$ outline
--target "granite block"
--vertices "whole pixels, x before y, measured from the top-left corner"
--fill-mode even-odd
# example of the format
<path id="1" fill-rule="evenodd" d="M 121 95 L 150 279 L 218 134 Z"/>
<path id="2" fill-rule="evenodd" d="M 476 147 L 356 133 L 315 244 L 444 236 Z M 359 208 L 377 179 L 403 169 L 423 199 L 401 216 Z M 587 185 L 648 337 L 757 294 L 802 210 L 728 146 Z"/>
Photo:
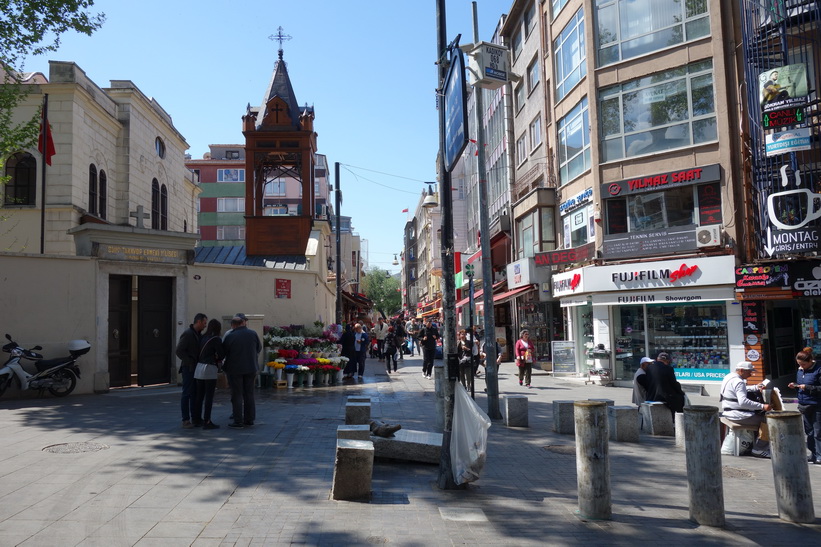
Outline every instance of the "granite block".
<path id="1" fill-rule="evenodd" d="M 568 434 L 575 435 L 574 406 L 574 401 L 570 400 L 553 400 L 553 431 L 562 434 Z"/>
<path id="2" fill-rule="evenodd" d="M 639 416 L 638 409 L 633 406 L 614 406 L 607 407 L 609 426 L 609 436 L 611 441 L 634 442 L 639 442 Z"/>
<path id="3" fill-rule="evenodd" d="M 345 425 L 368 425 L 370 418 L 370 413 L 371 407 L 370 403 L 346 403 L 346 408 Z"/>
<path id="4" fill-rule="evenodd" d="M 401 429 L 395 433 L 393 437 L 386 437 L 371 436 L 376 458 L 384 458 L 427 463 L 439 463 L 443 437 L 440 433 Z"/>
<path id="5" fill-rule="evenodd" d="M 669 408 L 661 402 L 645 402 L 641 404 L 642 426 L 642 430 L 654 436 L 674 436 L 673 416 Z"/>
<path id="6" fill-rule="evenodd" d="M 370 427 L 367 425 L 341 425 L 337 427 L 337 439 L 344 439 L 368 441 L 370 440 Z"/>
<path id="7" fill-rule="evenodd" d="M 347 399 L 347 403 L 371 403 L 371 397 L 367 396 L 348 396 Z"/>
<path id="8" fill-rule="evenodd" d="M 332 486 L 331 498 L 335 500 L 356 500 L 369 499 L 371 495 L 371 489 L 374 454 L 373 442 L 367 441 L 344 439 L 338 439 L 337 443 Z"/>
<path id="9" fill-rule="evenodd" d="M 508 395 L 502 397 L 502 409 L 505 425 L 509 427 L 528 427 L 528 400 L 527 396 L 521 395 Z"/>
<path id="10" fill-rule="evenodd" d="M 608 407 L 611 407 L 615 404 L 613 400 L 601 398 L 597 398 L 593 399 L 589 399 L 587 400 L 599 402 L 604 402 L 606 403 Z"/>

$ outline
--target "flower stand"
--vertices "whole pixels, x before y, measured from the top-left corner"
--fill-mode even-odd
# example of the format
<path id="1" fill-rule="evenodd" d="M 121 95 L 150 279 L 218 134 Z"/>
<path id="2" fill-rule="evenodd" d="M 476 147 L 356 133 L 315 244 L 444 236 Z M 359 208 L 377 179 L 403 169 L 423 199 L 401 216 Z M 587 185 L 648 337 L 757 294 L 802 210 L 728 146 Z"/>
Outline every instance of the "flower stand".
<path id="1" fill-rule="evenodd" d="M 281 368 L 275 368 L 274 371 L 276 381 L 281 381 L 282 379 L 283 369 Z"/>
<path id="2" fill-rule="evenodd" d="M 287 373 L 286 376 L 287 388 L 291 390 L 294 386 L 294 378 L 295 374 L 293 373 Z"/>
<path id="3" fill-rule="evenodd" d="M 306 387 L 313 387 L 314 385 L 315 377 L 315 373 L 313 372 L 308 372 L 306 376 L 307 376 L 307 382 Z"/>

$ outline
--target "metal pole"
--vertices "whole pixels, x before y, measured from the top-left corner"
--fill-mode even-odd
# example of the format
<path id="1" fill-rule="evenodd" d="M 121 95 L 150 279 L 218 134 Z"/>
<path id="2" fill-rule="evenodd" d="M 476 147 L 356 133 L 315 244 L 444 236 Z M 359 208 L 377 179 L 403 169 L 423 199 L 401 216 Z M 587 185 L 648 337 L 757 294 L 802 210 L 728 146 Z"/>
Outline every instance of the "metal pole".
<path id="1" fill-rule="evenodd" d="M 720 450 L 721 446 L 719 424 L 718 408 L 710 406 L 692 406 L 684 408 L 683 417 L 683 424 L 685 440 L 686 464 L 689 493 L 689 514 L 691 520 L 701 525 L 723 527 L 725 523 L 722 470 Z"/>
<path id="2" fill-rule="evenodd" d="M 335 205 L 336 227 L 336 303 L 335 313 L 337 324 L 341 325 L 343 321 L 341 286 L 342 288 L 341 271 L 342 258 L 341 251 L 341 231 L 340 212 L 342 199 L 340 185 L 340 163 L 335 161 Z"/>
<path id="3" fill-rule="evenodd" d="M 485 136 L 482 117 L 484 111 L 482 89 L 474 85 L 474 90 L 476 117 L 476 132 L 477 146 L 479 211 L 480 227 L 480 245 L 482 260 L 482 278 L 485 289 L 483 293 L 484 315 L 484 343 L 487 350 L 486 365 L 486 376 L 488 411 L 488 417 L 492 419 L 502 419 L 499 403 L 498 372 L 496 362 L 497 356 L 495 340 L 495 323 L 492 288 L 493 278 L 491 258 L 487 194 L 487 178 L 485 162 Z M 477 1 L 472 2 L 474 43 L 479 42 Z"/>
<path id="4" fill-rule="evenodd" d="M 479 341 L 474 334 L 474 310 L 475 302 L 473 278 L 474 276 L 472 266 L 468 271 L 467 275 L 469 283 L 469 329 L 472 344 L 479 345 Z M 471 369 L 470 382 L 470 388 L 471 398 L 475 399 L 475 384 L 474 386 L 475 376 L 472 365 Z M 481 349 L 480 345 L 477 350 Z"/>
<path id="5" fill-rule="evenodd" d="M 588 401 L 574 401 L 574 416 L 576 439 L 576 456 L 579 514 L 582 519 L 610 520 L 611 516 L 611 494 L 609 464 L 609 450 L 607 406 L 606 402 Z"/>
<path id="6" fill-rule="evenodd" d="M 41 191 L 40 238 L 40 253 L 44 255 L 45 237 L 46 196 L 46 169 L 48 154 L 48 94 L 46 93 L 43 100 L 41 126 L 41 133 L 40 135 L 42 150 L 41 183 Z"/>
<path id="7" fill-rule="evenodd" d="M 443 101 L 445 80 L 447 76 L 448 62 L 445 0 L 435 0 L 437 16 L 437 43 L 439 110 L 439 148 L 440 200 L 442 211 L 441 257 L 442 263 L 442 304 L 444 317 L 443 344 L 443 354 L 445 365 L 443 387 L 445 401 L 443 438 L 438 477 L 438 486 L 442 489 L 459 489 L 453 478 L 451 466 L 450 450 L 454 403 L 455 380 L 459 372 L 451 370 L 454 364 L 450 357 L 455 351 L 455 287 L 453 257 L 453 222 L 451 177 L 446 165 L 445 156 L 446 145 L 445 140 L 446 119 Z"/>
<path id="8" fill-rule="evenodd" d="M 776 498 L 779 516 L 783 520 L 799 523 L 813 523 L 815 519 L 807 459 L 806 436 L 804 431 L 802 418 L 800 412 L 770 412 L 766 414 L 770 440 L 771 456 Z"/>

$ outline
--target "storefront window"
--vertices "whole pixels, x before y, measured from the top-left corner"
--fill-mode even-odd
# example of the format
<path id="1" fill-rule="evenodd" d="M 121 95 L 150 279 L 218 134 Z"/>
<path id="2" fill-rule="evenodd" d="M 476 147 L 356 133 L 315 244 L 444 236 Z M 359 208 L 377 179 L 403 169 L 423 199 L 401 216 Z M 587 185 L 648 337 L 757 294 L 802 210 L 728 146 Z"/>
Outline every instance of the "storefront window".
<path id="1" fill-rule="evenodd" d="M 640 363 L 641 358 L 646 356 L 646 346 L 644 306 L 639 305 L 635 306 L 618 306 L 614 312 L 614 348 L 613 355 L 615 370 L 615 378 L 621 380 L 631 380 Z"/>
<path id="2" fill-rule="evenodd" d="M 518 315 L 521 329 L 527 329 L 530 335 L 530 339 L 536 347 L 536 358 L 540 361 L 550 361 L 550 343 L 551 339 L 549 329 L 550 320 L 549 309 L 549 303 L 531 302 L 519 302 Z"/>
<path id="3" fill-rule="evenodd" d="M 665 351 L 671 354 L 673 366 L 677 369 L 729 369 L 729 349 L 728 345 L 726 307 L 722 302 L 717 304 L 667 306 L 647 305 L 648 328 L 647 336 L 650 355 L 655 356 L 658 352 Z"/>

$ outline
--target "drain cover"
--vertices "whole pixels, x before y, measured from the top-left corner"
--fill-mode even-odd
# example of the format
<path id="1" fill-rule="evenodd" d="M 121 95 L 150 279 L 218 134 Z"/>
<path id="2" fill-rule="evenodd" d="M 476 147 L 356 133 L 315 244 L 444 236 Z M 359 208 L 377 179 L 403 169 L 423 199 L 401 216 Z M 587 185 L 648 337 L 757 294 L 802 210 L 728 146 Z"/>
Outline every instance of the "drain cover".
<path id="1" fill-rule="evenodd" d="M 723 477 L 727 478 L 746 479 L 752 479 L 756 476 L 751 472 L 744 469 L 727 466 L 722 466 L 722 473 Z"/>
<path id="2" fill-rule="evenodd" d="M 576 447 L 573 445 L 549 445 L 542 447 L 547 450 L 558 454 L 569 455 L 576 455 Z"/>
<path id="3" fill-rule="evenodd" d="M 384 537 L 380 536 L 370 536 L 365 540 L 369 544 L 386 544 L 388 543 L 388 539 Z"/>
<path id="4" fill-rule="evenodd" d="M 45 452 L 64 454 L 84 453 L 101 451 L 109 448 L 109 446 L 104 444 L 91 442 L 74 442 L 70 443 L 66 443 L 51 445 L 41 449 Z"/>

